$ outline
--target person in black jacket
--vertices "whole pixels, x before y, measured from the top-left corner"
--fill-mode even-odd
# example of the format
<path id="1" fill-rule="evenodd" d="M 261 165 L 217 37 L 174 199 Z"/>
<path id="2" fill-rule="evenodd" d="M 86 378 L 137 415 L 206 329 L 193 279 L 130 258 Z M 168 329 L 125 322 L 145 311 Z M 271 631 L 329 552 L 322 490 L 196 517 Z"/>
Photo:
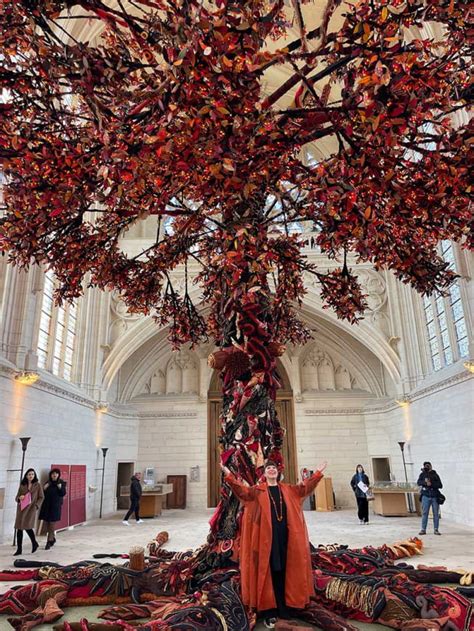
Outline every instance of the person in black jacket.
<path id="1" fill-rule="evenodd" d="M 356 468 L 356 472 L 352 478 L 350 483 L 356 498 L 358 509 L 358 516 L 360 524 L 369 524 L 369 518 L 368 501 L 366 493 L 357 485 L 361 482 L 368 487 L 370 485 L 368 476 L 366 474 L 362 465 L 358 464 Z"/>
<path id="2" fill-rule="evenodd" d="M 66 482 L 61 479 L 61 471 L 57 468 L 50 470 L 48 482 L 43 486 L 44 494 L 44 498 L 39 515 L 39 519 L 44 521 L 47 529 L 47 540 L 45 548 L 47 550 L 51 548 L 56 542 L 55 533 L 55 523 L 60 521 L 63 499 L 66 494 Z"/>
<path id="3" fill-rule="evenodd" d="M 139 508 L 140 500 L 142 493 L 142 488 L 140 483 L 141 473 L 137 472 L 131 477 L 130 494 L 130 507 L 122 523 L 128 526 L 130 525 L 128 521 L 129 518 L 132 513 L 135 513 L 136 523 L 143 523 L 143 520 L 140 519 L 139 512 Z"/>
<path id="4" fill-rule="evenodd" d="M 421 489 L 420 493 L 420 497 L 422 505 L 422 519 L 420 535 L 425 535 L 430 507 L 432 508 L 434 527 L 434 534 L 440 535 L 439 528 L 439 508 L 438 499 L 439 491 L 443 486 L 440 477 L 432 467 L 431 462 L 424 462 L 417 483 Z"/>

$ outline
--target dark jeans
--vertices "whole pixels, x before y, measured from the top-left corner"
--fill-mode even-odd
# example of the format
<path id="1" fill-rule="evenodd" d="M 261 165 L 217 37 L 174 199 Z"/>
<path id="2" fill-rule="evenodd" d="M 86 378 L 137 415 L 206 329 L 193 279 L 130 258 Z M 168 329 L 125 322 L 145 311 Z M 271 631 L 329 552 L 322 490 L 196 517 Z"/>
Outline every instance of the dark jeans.
<path id="1" fill-rule="evenodd" d="M 129 509 L 124 519 L 124 521 L 128 521 L 128 520 L 132 513 L 136 513 L 135 514 L 136 521 L 139 521 L 140 518 L 139 513 L 139 507 L 140 499 L 138 498 L 131 498 L 130 508 Z"/>
<path id="2" fill-rule="evenodd" d="M 421 529 L 426 531 L 427 526 L 430 507 L 431 507 L 433 516 L 434 528 L 435 532 L 439 527 L 439 507 L 437 498 L 432 497 L 422 496 L 421 500 L 422 504 L 422 520 Z"/>
<path id="3" fill-rule="evenodd" d="M 356 497 L 358 508 L 358 516 L 359 520 L 364 521 L 366 524 L 369 520 L 369 513 L 368 502 L 367 498 L 357 497 Z"/>

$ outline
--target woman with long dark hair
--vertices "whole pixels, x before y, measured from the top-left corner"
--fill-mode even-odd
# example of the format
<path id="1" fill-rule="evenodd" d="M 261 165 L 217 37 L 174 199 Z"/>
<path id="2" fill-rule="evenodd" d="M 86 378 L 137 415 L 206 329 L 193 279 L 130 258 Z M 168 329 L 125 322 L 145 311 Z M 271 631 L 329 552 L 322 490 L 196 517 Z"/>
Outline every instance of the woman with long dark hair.
<path id="1" fill-rule="evenodd" d="M 358 464 L 356 467 L 356 471 L 350 483 L 355 495 L 358 509 L 358 513 L 359 523 L 364 525 L 369 523 L 369 514 L 368 501 L 366 492 L 370 484 L 368 476 L 366 474 L 362 465 Z M 363 490 L 367 487 L 366 491 Z"/>
<path id="2" fill-rule="evenodd" d="M 292 613 L 289 609 L 304 609 L 314 592 L 309 541 L 302 508 L 303 499 L 312 493 L 322 477 L 327 463 L 320 465 L 314 475 L 297 485 L 281 483 L 277 464 L 269 459 L 264 466 L 265 482 L 252 486 L 246 486 L 237 480 L 227 467 L 222 466 L 226 482 L 244 506 L 239 552 L 242 598 L 244 604 L 262 613 L 266 628 L 274 628 L 278 617 L 288 619 Z"/>
<path id="3" fill-rule="evenodd" d="M 40 512 L 39 519 L 44 521 L 47 529 L 47 542 L 45 548 L 47 550 L 51 548 L 56 542 L 55 533 L 55 523 L 60 521 L 63 499 L 66 494 L 66 482 L 61 479 L 61 472 L 59 468 L 54 468 L 50 471 L 48 481 L 44 486 L 44 500 Z"/>
<path id="4" fill-rule="evenodd" d="M 32 554 L 38 549 L 38 543 L 35 537 L 34 530 L 37 512 L 44 498 L 43 490 L 34 469 L 30 468 L 26 472 L 20 484 L 18 492 L 16 496 L 17 508 L 15 524 L 17 539 L 17 549 L 13 556 L 22 555 L 23 533 L 25 529 L 32 543 Z"/>

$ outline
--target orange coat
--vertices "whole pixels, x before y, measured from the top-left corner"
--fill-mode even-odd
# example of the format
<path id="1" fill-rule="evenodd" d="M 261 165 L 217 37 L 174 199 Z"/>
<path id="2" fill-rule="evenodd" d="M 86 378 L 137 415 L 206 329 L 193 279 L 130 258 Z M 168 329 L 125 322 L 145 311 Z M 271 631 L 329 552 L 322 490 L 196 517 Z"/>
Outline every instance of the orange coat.
<path id="1" fill-rule="evenodd" d="M 271 506 L 266 482 L 250 487 L 239 483 L 231 473 L 224 478 L 244 506 L 241 533 L 239 558 L 242 598 L 244 604 L 259 611 L 276 608 L 276 604 L 271 576 L 270 559 L 272 535 Z M 299 609 L 305 608 L 314 592 L 308 534 L 302 508 L 303 499 L 312 493 L 324 474 L 317 471 L 313 476 L 301 484 L 293 485 L 282 483 L 280 487 L 287 509 L 288 539 L 285 586 L 285 600 L 287 606 Z"/>

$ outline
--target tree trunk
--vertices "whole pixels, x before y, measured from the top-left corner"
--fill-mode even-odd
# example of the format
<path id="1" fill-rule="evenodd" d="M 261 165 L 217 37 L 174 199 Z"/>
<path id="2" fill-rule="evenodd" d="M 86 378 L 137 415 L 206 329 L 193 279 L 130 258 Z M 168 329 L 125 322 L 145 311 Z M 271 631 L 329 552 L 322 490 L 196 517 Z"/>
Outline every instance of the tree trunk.
<path id="1" fill-rule="evenodd" d="M 271 321 L 265 306 L 268 302 L 265 292 L 252 292 L 250 301 L 241 303 L 232 316 L 220 350 L 210 356 L 210 365 L 221 371 L 223 382 L 223 409 L 220 419 L 221 463 L 228 467 L 236 476 L 250 485 L 256 484 L 263 473 L 264 463 L 269 457 L 283 468 L 281 449 L 284 433 L 277 416 L 275 408 L 276 389 L 280 386 L 275 368 L 275 358 L 284 352 L 285 347 L 272 341 Z M 226 559 L 235 558 L 233 552 L 238 546 L 241 505 L 224 482 L 221 487 L 221 498 L 211 521 L 211 531 L 209 542 L 217 554 L 216 561 L 221 566 L 226 564 Z"/>

